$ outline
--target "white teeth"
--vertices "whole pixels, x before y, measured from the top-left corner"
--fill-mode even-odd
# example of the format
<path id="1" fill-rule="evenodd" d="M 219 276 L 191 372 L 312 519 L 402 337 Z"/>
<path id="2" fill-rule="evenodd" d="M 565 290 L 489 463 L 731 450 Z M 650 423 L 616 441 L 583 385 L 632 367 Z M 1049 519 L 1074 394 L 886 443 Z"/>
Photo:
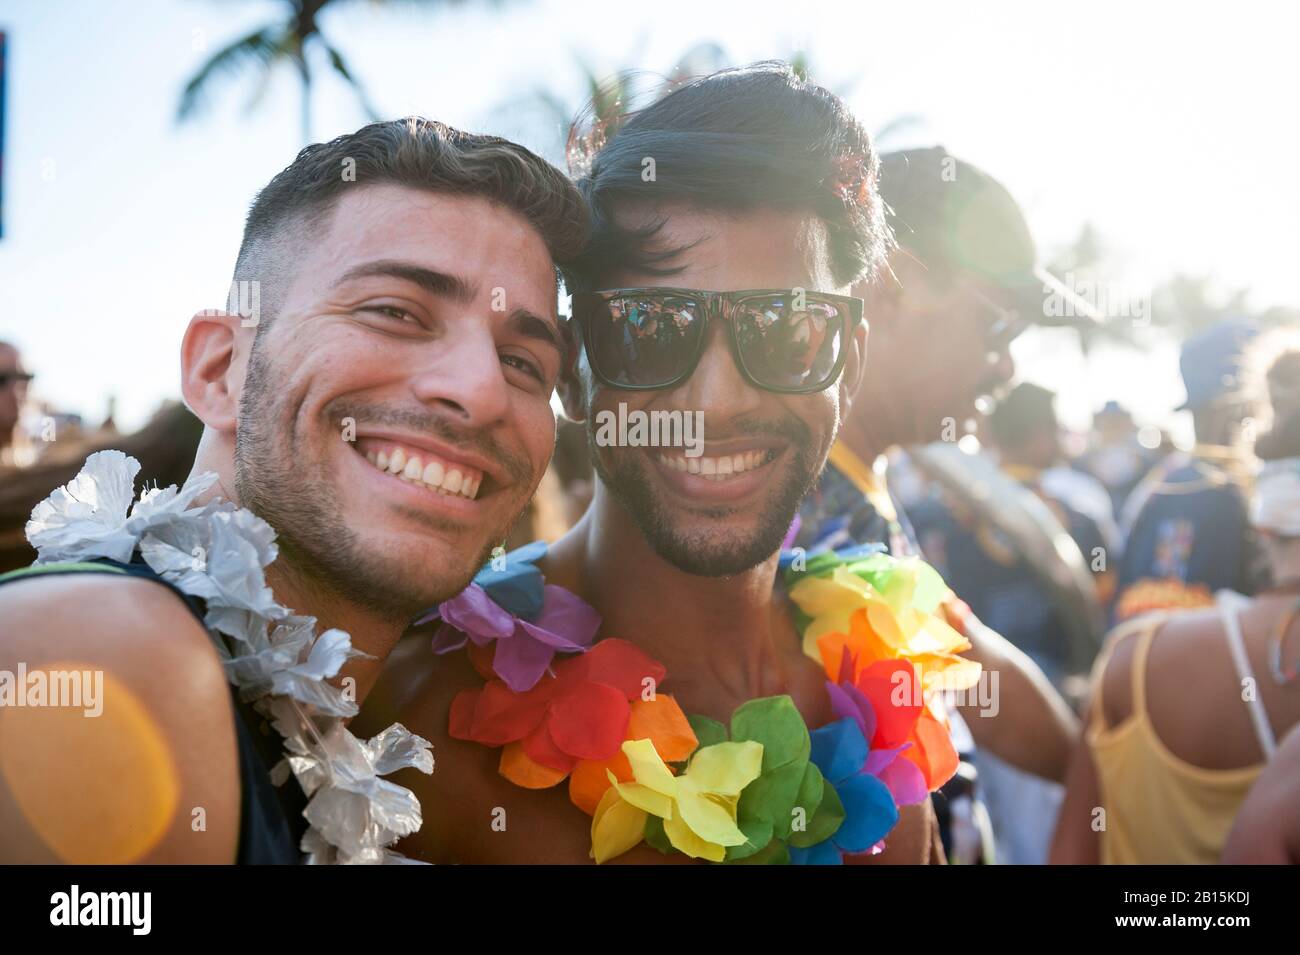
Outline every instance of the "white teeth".
<path id="1" fill-rule="evenodd" d="M 758 468 L 766 464 L 769 458 L 767 451 L 751 451 L 727 456 L 690 458 L 678 455 L 674 456 L 663 454 L 658 455 L 659 461 L 667 467 L 691 474 L 698 474 L 710 480 L 723 480 Z"/>
<path id="2" fill-rule="evenodd" d="M 475 477 L 469 473 L 464 473 L 458 468 L 450 468 L 435 459 L 426 465 L 422 457 L 413 454 L 408 457 L 403 448 L 394 448 L 391 453 L 383 450 L 366 452 L 366 458 L 377 468 L 408 482 L 421 483 L 442 494 L 458 495 L 472 500 L 476 498 L 482 482 L 482 475 Z"/>

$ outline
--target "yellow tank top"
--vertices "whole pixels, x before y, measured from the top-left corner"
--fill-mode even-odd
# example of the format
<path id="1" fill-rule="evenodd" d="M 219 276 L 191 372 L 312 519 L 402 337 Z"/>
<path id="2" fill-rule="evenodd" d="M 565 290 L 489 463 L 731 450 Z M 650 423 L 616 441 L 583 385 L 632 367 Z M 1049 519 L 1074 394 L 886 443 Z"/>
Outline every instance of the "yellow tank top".
<path id="1" fill-rule="evenodd" d="M 1146 709 L 1145 688 L 1146 661 L 1153 638 L 1167 616 L 1156 613 L 1137 621 L 1127 634 L 1117 635 L 1094 670 L 1095 695 L 1092 720 L 1086 736 L 1095 763 L 1105 820 L 1101 836 L 1101 863 L 1108 864 L 1217 864 L 1237 812 L 1266 763 L 1228 770 L 1212 770 L 1190 764 L 1167 749 L 1156 733 Z M 1101 676 L 1116 643 L 1136 631 L 1138 641 L 1132 661 L 1132 714 L 1112 728 L 1104 725 Z"/>

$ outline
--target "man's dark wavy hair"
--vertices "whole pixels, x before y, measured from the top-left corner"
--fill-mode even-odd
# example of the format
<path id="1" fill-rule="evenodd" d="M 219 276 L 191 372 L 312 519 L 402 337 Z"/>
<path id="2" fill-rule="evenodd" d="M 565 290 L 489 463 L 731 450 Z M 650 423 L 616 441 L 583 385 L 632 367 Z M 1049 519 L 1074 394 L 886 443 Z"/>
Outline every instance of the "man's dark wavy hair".
<path id="1" fill-rule="evenodd" d="M 648 107 L 601 122 L 591 109 L 572 128 L 567 151 L 570 171 L 591 208 L 593 224 L 588 248 L 566 274 L 571 290 L 596 289 L 613 270 L 632 269 L 666 277 L 679 270 L 670 263 L 685 249 L 651 249 L 651 241 L 662 226 L 662 218 L 636 230 L 622 227 L 614 220 L 614 210 L 624 202 L 683 203 L 702 209 L 738 213 L 770 208 L 810 213 L 826 225 L 832 275 L 843 286 L 871 276 L 880 268 L 892 244 L 876 185 L 878 161 L 866 131 L 837 95 L 800 77 L 785 63 L 763 62 L 746 67 L 720 71 L 677 88 Z M 654 159 L 654 181 L 642 179 L 647 158 Z"/>

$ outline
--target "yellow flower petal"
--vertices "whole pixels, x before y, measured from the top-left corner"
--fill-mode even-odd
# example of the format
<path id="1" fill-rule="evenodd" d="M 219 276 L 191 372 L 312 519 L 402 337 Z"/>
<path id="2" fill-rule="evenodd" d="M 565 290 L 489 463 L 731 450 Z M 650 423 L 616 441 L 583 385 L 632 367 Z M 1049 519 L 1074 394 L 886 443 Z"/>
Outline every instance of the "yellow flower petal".
<path id="1" fill-rule="evenodd" d="M 673 847 L 684 854 L 693 858 L 701 858 L 714 862 L 720 862 L 725 859 L 726 851 L 723 845 L 711 843 L 701 838 L 690 829 L 679 814 L 675 813 L 664 822 L 665 833 Z"/>
<path id="2" fill-rule="evenodd" d="M 628 758 L 636 782 L 657 792 L 669 796 L 675 794 L 677 781 L 659 755 L 652 741 L 648 739 L 626 740 L 622 745 L 622 750 Z"/>
<path id="3" fill-rule="evenodd" d="M 705 842 L 722 846 L 739 845 L 746 841 L 746 836 L 737 826 L 733 806 L 730 810 L 706 794 L 689 791 L 691 787 L 685 786 L 676 803 L 677 814 L 693 833 Z"/>
<path id="4" fill-rule="evenodd" d="M 737 742 L 723 742 L 699 750 L 691 760 L 680 782 L 689 781 L 691 788 L 699 792 L 731 796 L 737 795 L 761 773 L 763 747 L 761 743 L 750 740 Z"/>
<path id="5" fill-rule="evenodd" d="M 591 832 L 592 843 L 591 854 L 598 864 L 621 855 L 633 848 L 642 841 L 648 814 L 622 798 L 616 789 L 610 788 L 604 794 L 593 817 Z"/>
<path id="6" fill-rule="evenodd" d="M 643 811 L 664 818 L 671 816 L 674 798 L 636 783 L 622 783 L 610 772 L 611 788 L 619 793 L 622 799 Z"/>

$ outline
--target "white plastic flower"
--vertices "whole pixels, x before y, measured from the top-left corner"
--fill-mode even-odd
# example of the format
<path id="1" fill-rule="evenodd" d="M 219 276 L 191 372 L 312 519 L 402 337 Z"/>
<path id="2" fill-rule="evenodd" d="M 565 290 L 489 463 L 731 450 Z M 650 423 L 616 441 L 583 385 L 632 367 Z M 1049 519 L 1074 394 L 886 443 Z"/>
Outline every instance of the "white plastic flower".
<path id="1" fill-rule="evenodd" d="M 137 460 L 113 449 L 91 454 L 76 477 L 36 507 L 26 527 L 27 538 L 38 553 L 37 563 L 105 558 L 127 563 L 141 537 L 151 530 L 190 519 L 192 502 L 216 482 L 216 475 L 209 473 L 192 477 L 180 491 L 174 486 L 146 490 L 132 508 L 135 479 L 141 469 Z"/>
<path id="2" fill-rule="evenodd" d="M 248 702 L 269 695 L 289 696 L 312 707 L 313 711 L 326 715 L 347 717 L 357 714 L 357 705 L 338 688 L 325 681 L 336 675 L 349 658 L 369 656 L 352 648 L 350 637 L 344 630 L 332 629 L 315 638 L 315 618 L 291 616 L 271 629 L 265 649 L 230 656 L 224 663 L 231 682 L 241 687 L 241 697 Z"/>

